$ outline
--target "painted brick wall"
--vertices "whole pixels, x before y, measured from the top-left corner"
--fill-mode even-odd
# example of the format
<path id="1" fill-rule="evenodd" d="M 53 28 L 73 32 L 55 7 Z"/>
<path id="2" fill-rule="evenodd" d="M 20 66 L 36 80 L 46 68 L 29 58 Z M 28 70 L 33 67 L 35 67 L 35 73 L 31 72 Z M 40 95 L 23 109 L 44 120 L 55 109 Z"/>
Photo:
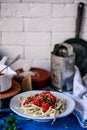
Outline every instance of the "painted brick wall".
<path id="1" fill-rule="evenodd" d="M 8 62 L 10 62 L 17 54 L 21 54 L 21 59 L 15 63 L 11 68 L 16 69 L 22 67 L 25 63 L 29 63 L 30 65 L 31 66 L 36 67 L 40 67 L 45 69 L 50 70 L 51 60 L 51 52 L 53 48 L 56 43 L 60 43 L 67 39 L 75 36 L 76 17 L 77 15 L 77 4 L 82 1 L 86 4 L 85 9 L 85 11 L 83 25 L 81 32 L 81 37 L 85 40 L 87 40 L 87 0 L 0 0 L 0 55 L 5 56 L 5 55 L 9 57 Z"/>

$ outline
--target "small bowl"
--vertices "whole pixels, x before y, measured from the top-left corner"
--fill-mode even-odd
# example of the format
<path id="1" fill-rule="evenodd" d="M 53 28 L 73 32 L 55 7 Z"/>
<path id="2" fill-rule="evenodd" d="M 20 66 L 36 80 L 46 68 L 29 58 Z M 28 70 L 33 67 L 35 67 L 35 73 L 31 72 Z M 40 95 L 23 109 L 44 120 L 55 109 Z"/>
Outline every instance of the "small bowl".
<path id="1" fill-rule="evenodd" d="M 0 73 L 0 93 L 4 92 L 10 89 L 12 85 L 12 79 L 15 74 L 16 76 L 16 72 L 14 71 L 9 67 L 8 67 L 4 70 L 2 70 L 4 71 Z M 0 71 L 4 68 L 7 66 L 5 65 L 0 64 Z"/>
<path id="2" fill-rule="evenodd" d="M 0 73 L 0 92 L 4 92 L 10 89 L 12 84 L 11 79 L 9 76 L 2 73 Z"/>

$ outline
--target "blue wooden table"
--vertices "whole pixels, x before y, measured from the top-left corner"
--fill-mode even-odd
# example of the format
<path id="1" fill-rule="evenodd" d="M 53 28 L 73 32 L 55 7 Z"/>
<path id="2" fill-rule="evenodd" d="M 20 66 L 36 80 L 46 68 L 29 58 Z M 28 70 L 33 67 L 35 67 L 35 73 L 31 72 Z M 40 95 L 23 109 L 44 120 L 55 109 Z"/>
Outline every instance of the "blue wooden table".
<path id="1" fill-rule="evenodd" d="M 5 111 L 1 111 L 0 114 L 0 126 L 1 126 L 0 130 L 11 130 L 9 129 L 5 129 L 5 125 L 3 121 L 3 117 L 4 118 L 8 119 L 10 117 L 10 113 L 11 115 L 12 113 L 17 120 L 17 130 L 87 130 L 87 128 L 85 128 L 81 127 L 75 115 L 72 113 L 69 115 L 65 117 L 57 119 L 53 125 L 51 123 L 52 121 L 44 123 L 38 122 L 31 120 L 29 120 L 20 116 L 18 116 L 18 115 L 14 113 L 8 108 L 7 111 L 5 108 Z"/>
<path id="2" fill-rule="evenodd" d="M 76 116 L 77 115 L 77 111 L 75 115 L 75 110 L 69 115 L 68 116 L 56 119 L 56 120 L 52 126 L 51 122 L 52 124 L 52 121 L 48 122 L 43 122 L 45 123 L 39 122 L 38 122 L 31 120 L 27 119 L 16 114 L 12 111 L 11 110 L 10 108 L 5 108 L 7 109 L 1 109 L 0 112 L 0 130 L 87 130 L 87 128 L 83 128 L 78 120 Z M 11 129 L 13 128 L 9 129 L 4 128 L 8 126 L 5 126 L 5 124 L 3 120 L 4 118 L 9 119 L 11 114 L 17 119 L 17 129 Z M 44 89 L 47 90 L 48 90 L 48 91 L 52 89 L 48 87 Z M 79 114 L 78 112 L 78 117 L 80 117 Z M 82 120 L 81 118 L 78 119 Z"/>

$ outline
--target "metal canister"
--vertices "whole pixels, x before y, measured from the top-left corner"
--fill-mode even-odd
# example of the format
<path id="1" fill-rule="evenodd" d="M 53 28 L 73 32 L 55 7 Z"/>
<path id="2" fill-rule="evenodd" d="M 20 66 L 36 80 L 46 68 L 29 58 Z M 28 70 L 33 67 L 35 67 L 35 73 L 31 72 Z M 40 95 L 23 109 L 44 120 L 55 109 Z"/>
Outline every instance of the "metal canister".
<path id="1" fill-rule="evenodd" d="M 60 43 L 62 44 L 57 44 L 54 46 L 54 50 L 55 51 L 51 52 L 51 82 L 52 86 L 56 88 L 59 91 L 72 91 L 73 89 L 73 84 L 74 70 L 75 58 L 75 54 L 74 54 L 72 45 L 65 43 Z"/>

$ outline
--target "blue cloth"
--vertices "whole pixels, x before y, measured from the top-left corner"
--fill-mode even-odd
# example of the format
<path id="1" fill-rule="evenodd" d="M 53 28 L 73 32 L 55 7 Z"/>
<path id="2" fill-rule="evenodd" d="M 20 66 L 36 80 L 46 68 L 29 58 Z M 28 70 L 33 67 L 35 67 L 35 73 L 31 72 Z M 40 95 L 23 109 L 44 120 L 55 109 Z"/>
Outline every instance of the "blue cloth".
<path id="1" fill-rule="evenodd" d="M 11 112 L 12 113 L 13 113 L 15 117 L 16 117 L 18 121 L 17 130 L 31 130 L 29 129 L 34 130 L 87 130 L 87 128 L 85 128 L 81 127 L 75 115 L 72 113 L 69 115 L 65 117 L 59 118 L 55 121 L 53 125 L 51 125 L 51 122 L 53 121 L 43 123 L 34 121 L 33 120 L 29 120 L 20 116 L 19 116 L 11 111 L 9 108 L 8 111 L 4 111 L 6 112 L 2 111 L 0 113 L 0 124 L 4 125 L 3 118 L 4 117 L 9 118 Z M 0 130 L 5 130 L 4 128 L 0 128 Z"/>

